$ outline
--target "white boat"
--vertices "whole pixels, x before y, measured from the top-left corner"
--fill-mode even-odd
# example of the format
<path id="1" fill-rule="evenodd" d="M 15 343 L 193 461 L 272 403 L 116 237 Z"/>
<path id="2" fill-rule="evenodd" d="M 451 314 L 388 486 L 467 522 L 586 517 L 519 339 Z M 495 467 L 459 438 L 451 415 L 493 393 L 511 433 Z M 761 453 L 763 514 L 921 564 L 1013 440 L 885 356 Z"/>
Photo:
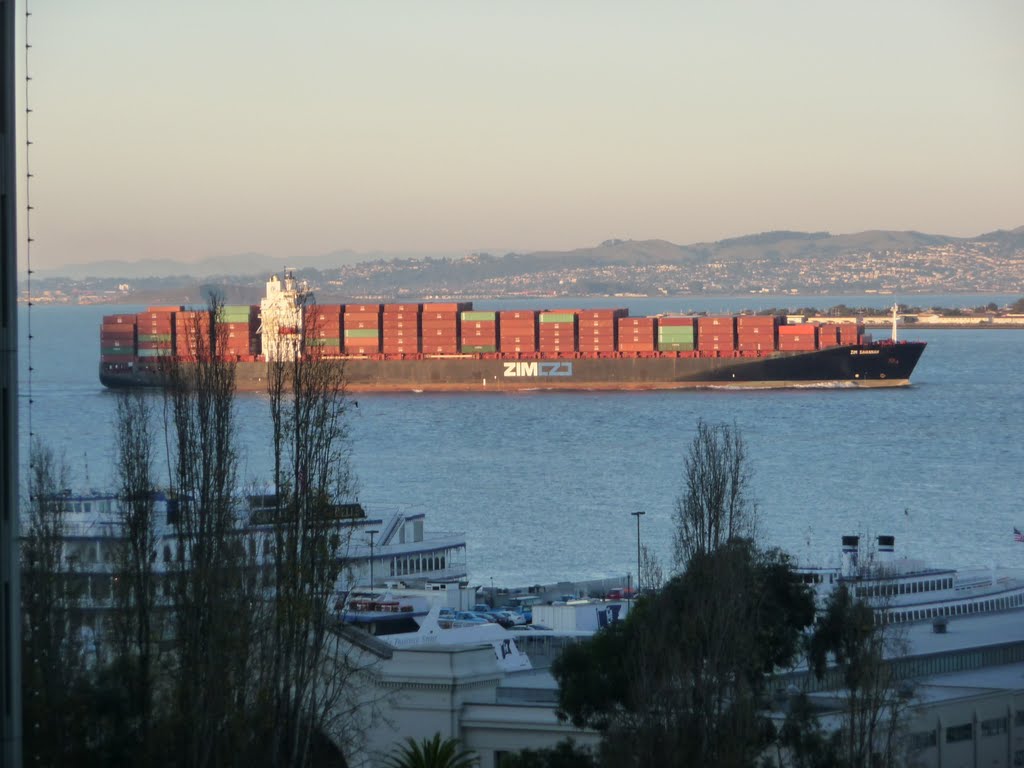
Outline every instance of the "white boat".
<path id="1" fill-rule="evenodd" d="M 880 620 L 886 623 L 933 621 L 955 617 L 997 612 L 1024 606 L 1024 569 L 997 568 L 964 570 L 931 567 L 919 560 L 895 557 L 895 537 L 883 534 L 877 538 L 877 548 L 866 557 L 861 557 L 859 536 L 843 536 L 842 541 L 842 560 L 839 568 L 798 568 L 805 582 L 814 588 L 820 604 L 841 584 L 845 584 L 855 597 L 866 600 L 873 605 Z"/>

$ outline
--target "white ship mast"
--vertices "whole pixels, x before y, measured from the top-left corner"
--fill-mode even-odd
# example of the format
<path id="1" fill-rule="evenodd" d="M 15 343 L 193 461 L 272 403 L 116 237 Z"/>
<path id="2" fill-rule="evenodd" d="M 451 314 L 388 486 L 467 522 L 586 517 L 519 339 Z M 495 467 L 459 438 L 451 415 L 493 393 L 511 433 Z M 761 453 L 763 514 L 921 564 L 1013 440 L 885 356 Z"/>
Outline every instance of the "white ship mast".
<path id="1" fill-rule="evenodd" d="M 261 301 L 260 305 L 262 348 L 267 362 L 295 361 L 301 352 L 303 317 L 303 298 L 305 291 L 297 286 L 292 268 L 285 268 L 283 282 L 276 274 L 272 275 L 266 286 L 266 295 Z"/>
<path id="2" fill-rule="evenodd" d="M 891 338 L 894 343 L 898 340 L 897 334 L 898 310 L 898 304 L 893 304 L 892 311 L 892 325 Z"/>

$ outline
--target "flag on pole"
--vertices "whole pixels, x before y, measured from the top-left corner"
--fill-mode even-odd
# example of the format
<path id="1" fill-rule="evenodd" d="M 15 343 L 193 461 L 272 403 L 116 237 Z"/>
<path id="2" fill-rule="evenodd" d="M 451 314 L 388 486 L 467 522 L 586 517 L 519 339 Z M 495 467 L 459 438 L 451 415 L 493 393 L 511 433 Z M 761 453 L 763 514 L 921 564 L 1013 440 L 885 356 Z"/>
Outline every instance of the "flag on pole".
<path id="1" fill-rule="evenodd" d="M 1014 537 L 1014 541 L 1018 543 L 1024 543 L 1024 534 L 1016 527 L 1014 527 L 1013 530 Z"/>

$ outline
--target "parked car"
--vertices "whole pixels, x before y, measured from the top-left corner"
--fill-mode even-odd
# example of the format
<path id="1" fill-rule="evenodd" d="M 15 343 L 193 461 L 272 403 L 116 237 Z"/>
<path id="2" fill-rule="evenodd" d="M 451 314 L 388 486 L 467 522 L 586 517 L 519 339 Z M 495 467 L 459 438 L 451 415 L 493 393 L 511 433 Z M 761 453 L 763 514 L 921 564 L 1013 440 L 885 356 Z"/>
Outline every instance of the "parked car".
<path id="1" fill-rule="evenodd" d="M 605 599 L 610 600 L 622 600 L 635 599 L 637 593 L 631 588 L 614 588 L 606 594 Z"/>

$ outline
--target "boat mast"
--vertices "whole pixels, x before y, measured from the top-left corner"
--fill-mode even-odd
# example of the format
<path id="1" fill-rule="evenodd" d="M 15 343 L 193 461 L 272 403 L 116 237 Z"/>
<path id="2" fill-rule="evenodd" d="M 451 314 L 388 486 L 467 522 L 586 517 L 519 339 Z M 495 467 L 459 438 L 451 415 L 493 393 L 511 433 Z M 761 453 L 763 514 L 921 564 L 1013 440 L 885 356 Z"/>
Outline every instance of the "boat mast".
<path id="1" fill-rule="evenodd" d="M 898 310 L 898 304 L 893 303 L 892 312 L 892 323 L 891 340 L 896 343 L 897 340 L 897 332 Z"/>

